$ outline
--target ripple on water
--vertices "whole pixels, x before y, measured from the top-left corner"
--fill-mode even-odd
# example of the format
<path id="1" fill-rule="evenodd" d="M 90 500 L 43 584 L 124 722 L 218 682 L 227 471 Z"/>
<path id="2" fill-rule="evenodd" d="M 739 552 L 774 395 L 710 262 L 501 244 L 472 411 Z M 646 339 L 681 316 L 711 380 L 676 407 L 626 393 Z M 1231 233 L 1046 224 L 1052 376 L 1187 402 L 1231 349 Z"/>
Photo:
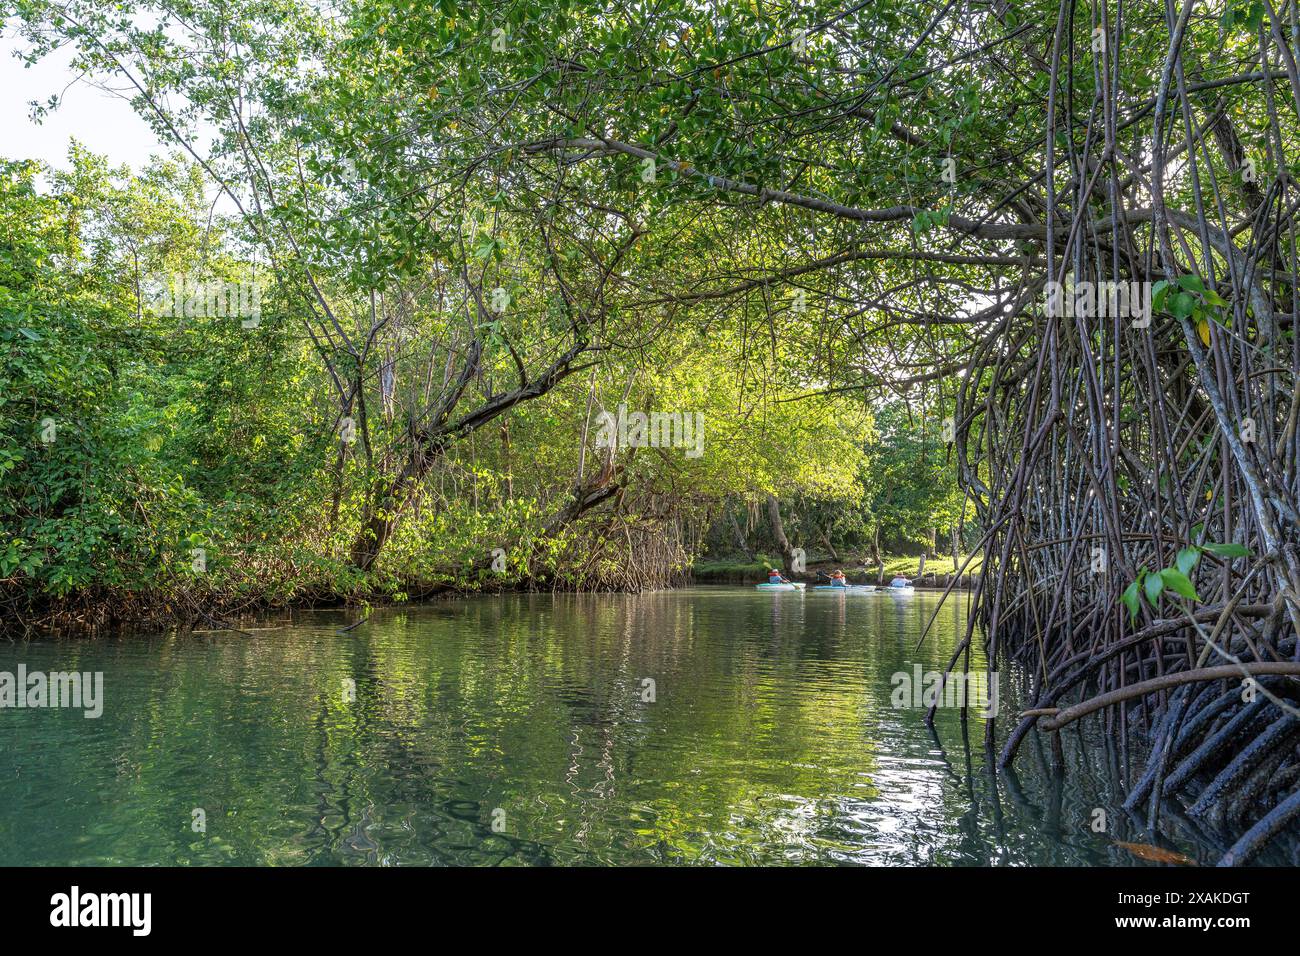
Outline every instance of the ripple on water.
<path id="1" fill-rule="evenodd" d="M 99 721 L 68 712 L 0 710 L 0 862 L 15 864 L 543 865 L 580 863 L 699 864 L 1132 864 L 1087 826 L 1093 807 L 1113 807 L 1104 750 L 1088 735 L 1067 739 L 1070 783 L 1056 787 L 1041 756 L 1027 746 L 1014 781 L 991 779 L 982 745 L 983 723 L 940 709 L 932 732 L 921 710 L 891 706 L 892 675 L 942 668 L 964 631 L 963 605 L 948 605 L 919 649 L 916 642 L 935 608 L 934 596 L 771 595 L 740 588 L 702 588 L 642 595 L 503 595 L 377 612 L 356 631 L 337 633 L 350 616 L 319 611 L 254 639 L 231 635 L 0 646 L 0 668 L 103 670 L 106 702 Z M 1187 844 L 1183 851 L 1209 860 L 1214 850 Z M 1004 713 L 1016 707 L 1014 687 L 1004 689 Z M 206 831 L 192 828 L 195 809 L 206 814 Z"/>

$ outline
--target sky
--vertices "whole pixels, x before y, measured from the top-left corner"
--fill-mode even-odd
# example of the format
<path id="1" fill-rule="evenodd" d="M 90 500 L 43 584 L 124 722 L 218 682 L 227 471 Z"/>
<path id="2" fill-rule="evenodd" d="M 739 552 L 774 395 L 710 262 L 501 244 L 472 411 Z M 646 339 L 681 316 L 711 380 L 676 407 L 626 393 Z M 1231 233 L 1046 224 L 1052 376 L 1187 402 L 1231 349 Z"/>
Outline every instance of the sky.
<path id="1" fill-rule="evenodd" d="M 0 31 L 0 156 L 12 159 L 37 159 L 66 170 L 68 145 L 73 136 L 95 153 L 106 155 L 112 164 L 128 164 L 135 170 L 146 164 L 151 154 L 168 152 L 146 123 L 137 116 L 125 99 L 107 94 L 80 81 L 69 87 L 77 76 L 70 68 L 71 53 L 58 51 L 29 69 L 12 55 L 17 42 L 11 30 Z M 65 102 L 39 126 L 31 121 L 29 103 L 32 99 L 43 101 L 53 94 L 62 94 Z"/>

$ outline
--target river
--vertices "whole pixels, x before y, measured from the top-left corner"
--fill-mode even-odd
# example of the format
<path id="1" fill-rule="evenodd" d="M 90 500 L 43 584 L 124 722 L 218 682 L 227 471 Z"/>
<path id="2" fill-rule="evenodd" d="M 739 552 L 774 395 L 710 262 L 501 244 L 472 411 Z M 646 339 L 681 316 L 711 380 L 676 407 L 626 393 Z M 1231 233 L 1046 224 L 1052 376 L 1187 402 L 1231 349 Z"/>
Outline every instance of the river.
<path id="1" fill-rule="evenodd" d="M 1064 733 L 1067 775 L 1056 776 L 1036 734 L 1022 750 L 1015 776 L 994 776 L 983 750 L 983 723 L 941 707 L 932 733 L 920 707 L 893 705 L 901 675 L 942 668 L 964 629 L 965 597 L 947 603 L 919 651 L 916 644 L 938 595 L 770 594 L 743 587 L 699 587 L 640 595 L 507 594 L 380 610 L 353 631 L 355 611 L 302 611 L 251 631 L 0 644 L 0 670 L 103 672 L 103 715 L 93 719 L 74 709 L 0 709 L 0 864 L 205 864 L 759 864 L 1108 865 L 1141 863 L 1117 841 L 1146 841 L 1116 806 L 1116 755 L 1089 726 Z M 998 691 L 1003 728 L 1020 705 L 1015 676 L 1003 674 Z M 1205 841 L 1175 844 L 1182 853 L 1211 864 L 1222 849 Z"/>

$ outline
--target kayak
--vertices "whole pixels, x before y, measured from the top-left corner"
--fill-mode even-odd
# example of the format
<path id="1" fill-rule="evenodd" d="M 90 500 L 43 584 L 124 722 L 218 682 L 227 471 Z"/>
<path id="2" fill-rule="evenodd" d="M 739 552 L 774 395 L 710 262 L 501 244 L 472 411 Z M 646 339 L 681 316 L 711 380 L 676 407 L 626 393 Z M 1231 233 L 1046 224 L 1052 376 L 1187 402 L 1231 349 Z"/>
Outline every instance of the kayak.
<path id="1" fill-rule="evenodd" d="M 891 585 L 883 589 L 894 593 L 907 594 L 913 593 L 914 587 L 910 585 L 904 586 L 893 586 Z"/>
<path id="2" fill-rule="evenodd" d="M 866 593 L 872 593 L 877 590 L 875 585 L 851 585 L 845 586 L 823 585 L 817 585 L 812 590 L 825 591 L 832 591 Z"/>
<path id="3" fill-rule="evenodd" d="M 805 583 L 793 582 L 791 583 L 762 583 L 755 585 L 756 589 L 768 591 L 801 591 L 805 589 Z"/>

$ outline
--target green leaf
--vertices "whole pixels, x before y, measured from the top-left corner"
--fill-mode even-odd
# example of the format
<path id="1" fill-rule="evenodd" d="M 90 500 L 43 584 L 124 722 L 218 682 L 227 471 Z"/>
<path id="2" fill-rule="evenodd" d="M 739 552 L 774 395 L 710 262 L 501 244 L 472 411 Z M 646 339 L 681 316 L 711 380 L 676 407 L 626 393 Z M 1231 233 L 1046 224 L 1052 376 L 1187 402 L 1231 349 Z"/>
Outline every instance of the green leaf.
<path id="1" fill-rule="evenodd" d="M 1157 605 L 1161 594 L 1164 588 L 1163 575 L 1171 572 L 1167 570 L 1163 572 L 1158 571 L 1148 573 L 1145 579 L 1144 586 L 1146 597 L 1153 607 Z"/>
<path id="2" fill-rule="evenodd" d="M 1207 543 L 1202 546 L 1202 550 L 1208 551 L 1220 557 L 1230 558 L 1248 557 L 1252 553 L 1245 546 L 1238 543 Z"/>
<path id="3" fill-rule="evenodd" d="M 1190 292 L 1203 293 L 1205 290 L 1204 282 L 1199 276 L 1192 274 L 1187 274 L 1179 277 L 1177 281 L 1179 287 Z"/>
<path id="4" fill-rule="evenodd" d="M 1154 311 L 1159 312 L 1165 311 L 1168 294 L 1168 283 L 1162 280 L 1155 284 L 1153 288 L 1152 305 Z"/>
<path id="5" fill-rule="evenodd" d="M 1187 575 L 1194 569 L 1199 561 L 1200 555 L 1199 549 L 1193 547 L 1190 547 L 1179 550 L 1176 560 L 1176 567 L 1182 574 Z"/>
<path id="6" fill-rule="evenodd" d="M 1186 575 L 1175 569 L 1166 569 L 1161 572 L 1161 579 L 1167 587 L 1183 597 L 1193 600 L 1199 601 L 1200 599 L 1192 583 Z"/>
<path id="7" fill-rule="evenodd" d="M 1140 606 L 1139 585 L 1139 581 L 1135 579 L 1125 590 L 1121 596 L 1123 602 L 1130 612 L 1130 622 L 1132 623 L 1136 618 Z"/>
<path id="8" fill-rule="evenodd" d="M 1180 292 L 1172 297 L 1168 306 L 1173 315 L 1181 319 L 1189 317 L 1193 312 L 1196 305 L 1196 298 L 1187 292 Z"/>

